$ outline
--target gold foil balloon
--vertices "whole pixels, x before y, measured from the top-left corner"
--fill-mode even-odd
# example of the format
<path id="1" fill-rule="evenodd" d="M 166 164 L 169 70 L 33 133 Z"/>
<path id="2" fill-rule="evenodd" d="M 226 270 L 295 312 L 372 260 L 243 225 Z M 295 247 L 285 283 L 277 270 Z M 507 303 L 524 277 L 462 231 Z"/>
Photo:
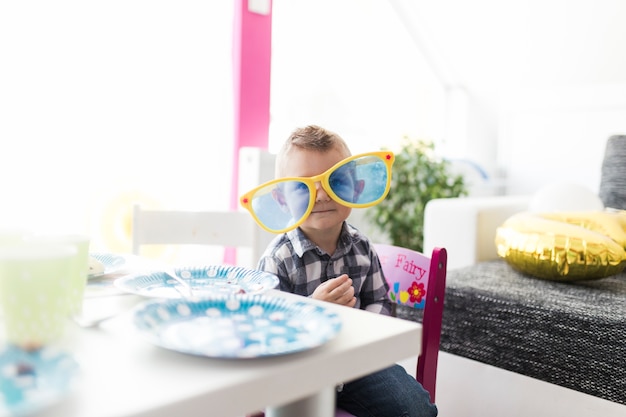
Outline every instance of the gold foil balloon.
<path id="1" fill-rule="evenodd" d="M 611 238 L 622 247 L 626 249 L 626 231 L 620 221 L 618 212 L 600 211 L 589 211 L 587 212 L 558 212 L 540 213 L 539 215 L 544 218 L 574 225 L 603 234 Z"/>
<path id="2" fill-rule="evenodd" d="M 513 268 L 533 276 L 544 279 L 563 281 L 598 279 L 617 274 L 623 271 L 626 266 L 626 233 L 622 227 L 620 214 L 600 211 L 590 212 L 561 212 L 539 213 L 523 212 L 510 217 L 497 229 L 495 241 L 498 255 L 507 261 Z"/>

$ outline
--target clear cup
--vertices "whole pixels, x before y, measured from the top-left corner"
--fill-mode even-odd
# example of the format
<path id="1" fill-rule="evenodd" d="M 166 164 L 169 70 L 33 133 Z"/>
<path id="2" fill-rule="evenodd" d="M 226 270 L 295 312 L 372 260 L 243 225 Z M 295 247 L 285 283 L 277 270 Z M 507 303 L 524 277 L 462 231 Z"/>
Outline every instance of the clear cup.
<path id="1" fill-rule="evenodd" d="M 51 234 L 49 235 L 36 235 L 25 238 L 29 242 L 68 245 L 73 246 L 76 250 L 76 254 L 72 261 L 72 268 L 70 272 L 70 278 L 69 285 L 67 289 L 67 299 L 68 315 L 79 315 L 82 311 L 84 294 L 88 278 L 89 268 L 89 255 L 90 237 L 86 235 L 76 234 Z"/>
<path id="2" fill-rule="evenodd" d="M 74 246 L 68 245 L 33 243 L 23 243 L 14 245 L 0 247 L 0 318 L 4 326 L 4 334 L 8 342 L 28 350 L 36 349 L 57 341 L 63 336 L 68 320 L 67 292 L 71 284 L 71 272 L 75 261 L 77 250 Z"/>

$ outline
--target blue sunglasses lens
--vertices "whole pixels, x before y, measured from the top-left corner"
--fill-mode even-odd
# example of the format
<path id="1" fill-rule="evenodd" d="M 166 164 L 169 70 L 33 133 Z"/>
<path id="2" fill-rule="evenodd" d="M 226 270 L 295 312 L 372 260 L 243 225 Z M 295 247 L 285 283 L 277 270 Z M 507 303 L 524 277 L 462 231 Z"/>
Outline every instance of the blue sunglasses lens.
<path id="1" fill-rule="evenodd" d="M 386 163 L 379 156 L 365 156 L 348 162 L 332 172 L 329 178 L 329 184 L 334 193 L 344 202 L 356 204 L 368 204 L 377 200 L 383 196 L 387 188 L 388 176 L 388 171 Z"/>
<path id="2" fill-rule="evenodd" d="M 308 187 L 305 183 L 298 181 L 282 181 L 284 182 L 275 183 L 259 190 L 252 196 L 252 208 L 259 221 L 268 228 L 272 230 L 282 230 L 287 228 L 302 219 L 306 212 L 310 201 L 310 191 Z"/>
<path id="3" fill-rule="evenodd" d="M 339 167 L 332 172 L 329 177 L 329 185 L 333 192 L 344 202 L 354 203 L 358 196 L 358 180 L 356 176 L 355 165 L 354 160 Z"/>

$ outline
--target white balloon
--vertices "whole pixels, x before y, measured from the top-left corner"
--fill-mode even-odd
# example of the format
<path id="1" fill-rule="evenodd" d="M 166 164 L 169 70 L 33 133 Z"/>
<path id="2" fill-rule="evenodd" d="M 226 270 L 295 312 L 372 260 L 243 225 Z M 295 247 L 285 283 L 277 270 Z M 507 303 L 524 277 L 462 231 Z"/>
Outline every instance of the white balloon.
<path id="1" fill-rule="evenodd" d="M 529 204 L 529 211 L 539 212 L 560 211 L 585 211 L 604 210 L 604 204 L 598 195 L 589 189 L 581 185 L 570 183 L 553 183 L 545 186 L 533 195 Z"/>

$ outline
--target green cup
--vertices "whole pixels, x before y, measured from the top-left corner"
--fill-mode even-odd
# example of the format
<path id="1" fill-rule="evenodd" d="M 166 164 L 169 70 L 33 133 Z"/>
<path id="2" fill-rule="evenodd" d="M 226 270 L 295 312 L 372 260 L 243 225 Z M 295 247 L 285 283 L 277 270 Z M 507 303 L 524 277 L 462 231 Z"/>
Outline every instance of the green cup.
<path id="1" fill-rule="evenodd" d="M 72 268 L 70 274 L 69 286 L 67 288 L 67 306 L 69 315 L 76 315 L 80 314 L 82 310 L 84 294 L 88 278 L 89 268 L 89 250 L 90 240 L 89 236 L 78 234 L 54 234 L 50 235 L 38 235 L 25 238 L 30 242 L 50 244 L 72 245 L 76 250 L 76 254 L 72 261 Z"/>
<path id="2" fill-rule="evenodd" d="M 8 342 L 26 349 L 34 349 L 47 345 L 60 339 L 66 329 L 68 311 L 67 300 L 68 289 L 71 285 L 70 277 L 77 251 L 75 247 L 68 245 L 33 243 L 25 243 L 0 247 L 0 317 L 4 326 L 4 332 Z"/>

